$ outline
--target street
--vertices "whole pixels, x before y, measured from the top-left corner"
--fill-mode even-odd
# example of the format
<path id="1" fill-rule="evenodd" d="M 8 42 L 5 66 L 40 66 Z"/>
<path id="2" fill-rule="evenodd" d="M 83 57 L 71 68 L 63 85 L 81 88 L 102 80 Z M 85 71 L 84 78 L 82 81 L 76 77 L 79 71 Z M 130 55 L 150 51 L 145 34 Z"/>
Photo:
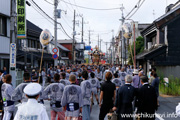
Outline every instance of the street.
<path id="1" fill-rule="evenodd" d="M 65 105 L 72 115 L 66 115 L 73 117 L 80 115 L 78 111 L 79 107 L 83 103 L 83 117 L 89 119 L 89 114 L 91 120 L 99 120 L 99 119 L 100 108 L 95 99 L 90 114 L 89 110 L 90 98 L 92 94 L 96 95 L 97 89 L 101 89 L 101 97 L 107 105 L 102 107 L 102 111 L 106 112 L 110 110 L 116 96 L 116 103 L 113 112 L 119 108 L 122 118 L 129 118 L 134 117 L 136 120 L 136 114 L 130 114 L 134 108 L 130 103 L 136 103 L 133 98 L 137 97 L 137 106 L 140 118 L 150 118 L 155 116 L 151 116 L 159 105 L 158 109 L 155 114 L 156 120 L 180 120 L 180 103 L 180 43 L 180 0 L 98 0 L 19 0 L 0 0 L 0 97 L 1 104 L 0 109 L 0 113 L 5 116 L 2 120 L 9 120 L 17 111 L 17 107 L 22 104 L 20 102 L 27 102 L 25 95 L 30 99 L 36 99 L 40 93 L 41 100 L 46 99 L 51 100 L 51 106 L 57 108 Z M 19 115 L 23 118 L 35 115 L 37 109 L 37 105 L 33 103 L 28 105 L 28 113 L 31 115 Z M 51 120 L 51 116 L 50 101 L 44 100 L 44 105 L 48 114 L 49 119 Z M 35 86 L 40 89 L 34 89 L 25 93 L 24 88 L 32 83 L 36 83 Z M 29 111 L 30 105 L 34 105 L 33 112 Z M 119 89 L 117 97 L 115 94 L 117 89 Z M 12 110 L 10 109 L 6 110 L 4 107 L 10 108 L 13 106 Z M 38 85 L 42 82 L 42 88 Z M 105 114 L 100 115 L 103 119 Z M 82 86 L 76 88 L 74 85 Z M 137 95 L 135 90 L 138 89 Z M 15 104 L 16 110 L 13 109 Z M 35 94 L 31 93 L 35 90 Z M 108 119 L 106 115 L 105 120 Z M 33 101 L 29 100 L 28 103 Z M 47 117 L 44 109 L 45 116 Z"/>
<path id="2" fill-rule="evenodd" d="M 156 120 L 179 120 L 180 118 L 176 118 L 170 115 L 174 115 L 172 114 L 175 113 L 175 109 L 178 104 L 180 101 L 180 97 L 161 97 L 159 98 L 160 106 L 158 109 L 158 111 L 156 111 L 156 114 L 160 114 L 161 115 L 156 115 Z M 97 105 L 96 101 L 92 108 L 91 116 L 91 120 L 98 120 L 99 114 L 99 105 Z M 50 109 L 49 102 L 47 101 L 45 101 L 45 104 L 49 118 L 50 118 Z M 104 119 L 107 120 L 107 117 Z M 168 115 L 169 113 L 169 117 Z"/>
<path id="3" fill-rule="evenodd" d="M 171 117 L 171 114 L 172 116 L 174 112 L 175 114 L 175 109 L 177 105 L 180 101 L 180 97 L 161 97 L 159 98 L 160 106 L 158 109 L 158 111 L 156 111 L 156 114 L 160 114 L 161 115 L 156 115 L 156 120 L 179 120 L 179 118 Z M 90 119 L 93 120 L 98 120 L 99 114 L 99 105 L 97 105 L 96 101 L 94 105 L 93 105 Z M 46 108 L 49 118 L 50 120 L 50 108 L 49 101 L 44 101 L 44 104 Z M 107 117 L 104 119 L 107 120 Z M 168 116 L 169 113 L 169 118 Z M 164 117 L 165 116 L 167 117 Z"/>
<path id="4" fill-rule="evenodd" d="M 98 120 L 99 114 L 99 106 L 96 102 L 96 100 L 92 108 L 91 116 L 91 120 Z M 50 108 L 49 101 L 45 101 L 45 104 L 44 104 L 46 107 L 49 118 L 50 120 Z M 107 117 L 104 119 L 107 120 Z"/>

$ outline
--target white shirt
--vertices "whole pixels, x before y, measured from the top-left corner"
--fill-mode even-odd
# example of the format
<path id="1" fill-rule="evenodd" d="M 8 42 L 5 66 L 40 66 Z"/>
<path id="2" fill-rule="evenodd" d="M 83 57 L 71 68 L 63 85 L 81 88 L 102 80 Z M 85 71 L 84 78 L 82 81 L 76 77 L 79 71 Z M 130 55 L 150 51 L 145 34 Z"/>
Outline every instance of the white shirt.
<path id="1" fill-rule="evenodd" d="M 147 82 L 145 83 L 143 83 L 143 85 L 150 84 Z"/>
<path id="2" fill-rule="evenodd" d="M 14 120 L 26 120 L 32 118 L 30 119 L 37 120 L 49 120 L 45 107 L 45 106 L 39 103 L 38 103 L 36 99 L 28 99 L 27 103 L 24 103 L 18 107 L 18 110 L 15 116 Z"/>
<path id="3" fill-rule="evenodd" d="M 4 74 L 3 72 L 1 76 L 0 75 L 0 79 L 1 81 Z"/>

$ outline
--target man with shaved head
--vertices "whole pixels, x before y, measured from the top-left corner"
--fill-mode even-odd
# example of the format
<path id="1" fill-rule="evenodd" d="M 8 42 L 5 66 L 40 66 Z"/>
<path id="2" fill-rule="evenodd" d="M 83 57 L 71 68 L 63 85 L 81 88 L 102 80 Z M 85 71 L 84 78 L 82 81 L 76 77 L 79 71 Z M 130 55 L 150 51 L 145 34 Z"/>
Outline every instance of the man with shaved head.
<path id="1" fill-rule="evenodd" d="M 65 120 L 78 120 L 79 114 L 81 111 L 82 113 L 82 105 L 83 107 L 82 100 L 82 96 L 81 87 L 77 85 L 76 84 L 76 76 L 74 75 L 70 75 L 69 80 L 71 84 L 66 86 L 64 89 L 63 95 L 62 97 L 61 104 L 63 107 L 64 111 L 66 111 L 65 114 Z"/>

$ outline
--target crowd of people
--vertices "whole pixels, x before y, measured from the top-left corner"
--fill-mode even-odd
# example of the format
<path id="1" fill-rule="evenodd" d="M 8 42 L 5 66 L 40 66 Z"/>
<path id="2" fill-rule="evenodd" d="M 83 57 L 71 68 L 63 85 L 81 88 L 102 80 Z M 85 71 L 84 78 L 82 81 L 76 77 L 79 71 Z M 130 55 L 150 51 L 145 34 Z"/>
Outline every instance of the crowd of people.
<path id="1" fill-rule="evenodd" d="M 67 66 L 63 65 L 54 67 L 50 66 L 47 70 L 44 67 L 40 75 L 34 69 L 30 72 L 25 72 L 23 76 L 24 82 L 20 84 L 14 89 L 12 85 L 12 78 L 10 74 L 4 73 L 4 71 L 0 70 L 0 82 L 1 92 L 0 101 L 1 105 L 0 106 L 3 111 L 3 120 L 12 120 L 10 119 L 19 120 L 49 120 L 46 110 L 44 106 L 44 100 L 48 100 L 50 104 L 51 112 L 51 120 L 55 120 L 57 116 L 59 120 L 77 120 L 81 117 L 84 120 L 90 120 L 91 111 L 93 111 L 92 106 L 97 103 L 100 107 L 99 120 L 103 120 L 108 113 L 112 113 L 116 112 L 118 120 L 131 119 L 135 117 L 142 119 L 155 119 L 155 112 L 159 105 L 158 99 L 159 93 L 159 78 L 156 73 L 155 67 L 147 77 L 142 68 L 134 69 L 129 66 L 124 67 L 116 65 L 75 65 Z M 15 113 L 15 105 L 19 107 L 15 115 L 12 114 Z M 38 77 L 42 78 L 41 79 L 41 83 L 39 83 Z M 136 116 L 133 114 L 136 113 Z"/>

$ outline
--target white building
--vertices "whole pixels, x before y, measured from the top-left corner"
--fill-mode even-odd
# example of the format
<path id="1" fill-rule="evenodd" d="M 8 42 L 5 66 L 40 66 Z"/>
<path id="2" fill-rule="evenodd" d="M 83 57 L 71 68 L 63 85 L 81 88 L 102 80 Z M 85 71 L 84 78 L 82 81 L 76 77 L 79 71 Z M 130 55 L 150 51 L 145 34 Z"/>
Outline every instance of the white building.
<path id="1" fill-rule="evenodd" d="M 10 8 L 11 0 L 0 0 L 0 68 L 1 70 L 4 66 L 8 68 L 9 68 L 9 62 L 10 46 L 10 10 L 11 10 Z"/>
<path id="2" fill-rule="evenodd" d="M 125 50 L 123 50 L 127 52 L 126 53 L 124 57 L 124 62 L 125 60 L 127 65 L 128 61 L 128 49 L 129 45 L 132 45 L 134 41 L 134 24 L 135 22 L 135 41 L 137 37 L 141 36 L 141 31 L 148 27 L 150 24 L 146 23 L 145 24 L 139 23 L 135 21 L 134 23 L 132 21 L 130 25 L 131 27 L 132 33 L 132 37 L 130 39 L 126 39 L 125 42 L 126 46 L 125 44 Z M 116 41 L 115 50 L 116 50 L 115 53 L 116 63 L 118 64 L 122 64 L 123 55 L 122 54 L 122 31 L 119 31 L 119 33 L 115 40 Z"/>

